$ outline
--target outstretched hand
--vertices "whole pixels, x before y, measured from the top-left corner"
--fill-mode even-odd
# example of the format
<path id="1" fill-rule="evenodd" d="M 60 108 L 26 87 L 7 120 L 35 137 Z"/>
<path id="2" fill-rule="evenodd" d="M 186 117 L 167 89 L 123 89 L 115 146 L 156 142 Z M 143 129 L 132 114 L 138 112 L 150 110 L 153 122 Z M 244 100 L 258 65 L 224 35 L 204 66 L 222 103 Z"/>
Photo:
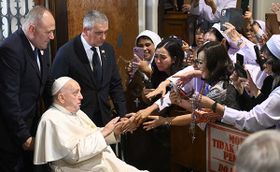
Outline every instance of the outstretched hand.
<path id="1" fill-rule="evenodd" d="M 164 80 L 166 81 L 161 82 L 158 87 L 154 90 L 147 94 L 146 95 L 145 97 L 148 99 L 150 99 L 156 96 L 161 94 L 162 97 L 165 96 L 166 92 L 166 88 L 170 83 L 170 81 L 168 80 Z"/>
<path id="2" fill-rule="evenodd" d="M 207 108 L 203 108 L 199 110 L 195 110 L 194 115 L 195 113 L 195 119 L 196 123 L 204 123 L 213 122 L 221 118 L 222 117 L 218 114 L 212 111 L 211 109 Z"/>
<path id="3" fill-rule="evenodd" d="M 160 116 L 154 116 L 152 115 L 147 117 L 148 121 L 144 122 L 143 125 L 143 130 L 144 128 L 147 132 L 148 131 L 157 127 L 161 125 L 164 125 L 166 120 L 164 117 Z"/>
<path id="4" fill-rule="evenodd" d="M 138 127 L 139 126 L 140 126 L 147 117 L 151 114 L 153 110 L 150 110 L 149 106 L 148 108 L 140 110 L 135 114 L 135 118 L 134 121 Z"/>
<path id="5" fill-rule="evenodd" d="M 179 79 L 176 84 L 177 85 L 180 87 L 184 87 L 185 84 L 191 81 L 193 77 L 200 77 L 201 75 L 201 71 L 199 70 L 191 70 L 193 71 L 188 71 L 180 74 L 176 74 L 171 77 L 178 78 L 179 78 Z"/>
<path id="6" fill-rule="evenodd" d="M 137 113 L 128 113 L 130 114 L 126 114 L 124 119 L 123 117 L 121 120 L 123 123 L 122 128 L 122 132 L 124 133 L 128 132 L 133 133 L 133 130 L 134 132 L 137 128 L 137 126 L 135 122 L 134 123 L 135 115 Z"/>
<path id="7" fill-rule="evenodd" d="M 119 117 L 115 117 L 115 118 L 108 122 L 102 130 L 101 133 L 102 133 L 104 137 L 106 137 L 112 133 L 117 125 L 119 125 L 118 120 L 121 118 Z"/>
<path id="8" fill-rule="evenodd" d="M 280 21 L 280 3 L 272 3 L 271 11 L 277 15 L 277 19 L 279 23 Z"/>

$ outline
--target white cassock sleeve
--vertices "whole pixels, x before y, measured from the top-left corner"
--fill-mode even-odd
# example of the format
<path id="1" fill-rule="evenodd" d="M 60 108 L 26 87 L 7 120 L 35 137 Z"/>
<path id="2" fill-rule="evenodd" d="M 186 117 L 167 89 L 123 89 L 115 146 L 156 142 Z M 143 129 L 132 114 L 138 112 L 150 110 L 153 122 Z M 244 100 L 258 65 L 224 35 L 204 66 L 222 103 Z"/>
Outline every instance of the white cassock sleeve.
<path id="1" fill-rule="evenodd" d="M 66 162 L 71 163 L 75 163 L 83 161 L 89 159 L 94 156 L 103 152 L 103 151 L 107 146 L 107 145 L 103 136 L 101 132 L 99 131 L 97 131 L 93 133 L 84 138 L 81 138 L 74 148 L 64 159 Z"/>
<path id="2" fill-rule="evenodd" d="M 215 3 L 217 8 L 214 14 L 213 15 L 212 10 L 210 6 L 206 5 L 204 0 L 200 0 L 198 6 L 194 8 L 192 7 L 190 11 L 191 14 L 195 15 L 199 15 L 208 21 L 208 22 L 213 23 L 219 22 L 221 17 L 221 13 L 222 9 L 231 8 L 236 8 L 236 0 L 214 0 Z"/>
<path id="3" fill-rule="evenodd" d="M 241 48 L 240 49 L 237 45 L 237 42 L 233 42 L 228 36 L 224 34 L 223 36 L 225 37 L 228 42 L 230 46 L 229 51 L 228 49 L 228 54 L 233 62 L 234 63 L 236 63 L 236 55 L 237 53 L 243 55 L 244 57 L 244 64 L 257 64 L 256 59 L 256 54 L 254 48 L 255 44 L 253 43 L 249 40 L 243 36 L 241 38 L 245 44 L 245 46 Z"/>
<path id="4" fill-rule="evenodd" d="M 211 12 L 212 15 L 209 15 L 209 20 L 215 22 L 219 22 L 221 17 L 221 12 L 223 9 L 232 8 L 236 8 L 237 0 L 218 0 L 214 1 L 216 4 L 217 8 L 215 13 L 213 15 L 212 11 L 212 9 Z M 211 8 L 208 6 L 210 8 L 211 10 Z"/>
<path id="5" fill-rule="evenodd" d="M 280 87 L 277 87 L 264 102 L 256 106 L 250 111 L 249 112 L 245 111 L 239 111 L 231 108 L 225 107 L 224 115 L 222 121 L 223 122 L 232 125 L 241 130 L 245 129 L 249 131 L 257 131 L 263 129 L 264 129 L 275 126 L 275 125 L 279 124 L 280 120 Z"/>
<path id="6" fill-rule="evenodd" d="M 42 117 L 38 127 L 35 139 L 34 164 L 43 164 L 49 162 L 56 161 L 62 159 L 64 159 L 70 163 L 80 162 L 96 155 L 102 152 L 108 146 L 102 134 L 99 130 L 89 118 L 81 111 L 77 112 L 77 115 L 71 115 L 61 112 L 54 108 L 47 110 Z"/>

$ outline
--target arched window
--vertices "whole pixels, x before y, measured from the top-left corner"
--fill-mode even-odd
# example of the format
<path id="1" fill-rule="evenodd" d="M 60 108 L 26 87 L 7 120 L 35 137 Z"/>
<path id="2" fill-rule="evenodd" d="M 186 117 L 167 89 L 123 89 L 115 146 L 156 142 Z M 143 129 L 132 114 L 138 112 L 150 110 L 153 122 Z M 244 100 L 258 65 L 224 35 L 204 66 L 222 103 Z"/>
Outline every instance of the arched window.
<path id="1" fill-rule="evenodd" d="M 0 41 L 4 40 L 6 38 L 20 27 L 24 17 L 28 12 L 34 5 L 34 1 L 32 0 L 0 0 L 1 5 L 0 8 L 0 21 L 1 25 L 0 30 Z"/>

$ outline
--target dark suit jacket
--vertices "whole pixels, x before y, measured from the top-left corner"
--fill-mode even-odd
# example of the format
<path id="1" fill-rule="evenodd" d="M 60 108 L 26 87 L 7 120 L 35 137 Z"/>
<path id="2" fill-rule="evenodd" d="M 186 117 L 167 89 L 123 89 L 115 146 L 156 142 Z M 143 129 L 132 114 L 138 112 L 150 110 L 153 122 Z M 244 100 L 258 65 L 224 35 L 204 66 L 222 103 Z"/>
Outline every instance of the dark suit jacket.
<path id="1" fill-rule="evenodd" d="M 116 62 L 113 48 L 110 44 L 106 43 L 99 47 L 102 61 L 102 66 L 103 76 L 101 85 L 97 84 L 96 79 L 91 68 L 84 48 L 82 44 L 80 35 L 67 43 L 59 49 L 54 60 L 52 71 L 52 75 L 55 79 L 61 76 L 68 76 L 74 79 L 80 84 L 83 97 L 81 108 L 96 124 L 98 126 L 104 126 L 108 121 L 112 119 L 111 107 L 109 101 L 111 97 L 118 115 L 122 115 L 126 114 L 126 103 L 123 88 L 121 82 L 121 80 Z"/>
<path id="2" fill-rule="evenodd" d="M 50 59 L 46 50 L 43 55 L 40 55 L 41 65 L 41 73 L 39 70 L 30 44 L 28 40 L 21 29 L 19 29 L 1 43 L 0 48 L 0 126 L 0 136 L 1 140 L 0 145 L 0 151 L 4 150 L 8 153 L 18 153 L 21 149 L 23 143 L 31 136 L 35 136 L 36 130 L 36 125 L 40 116 L 39 111 L 40 99 L 45 89 L 48 80 L 48 86 L 51 86 L 52 82 L 50 79 Z M 50 87 L 48 87 L 48 93 L 50 93 Z M 1 151 L 0 156 L 3 155 Z"/>

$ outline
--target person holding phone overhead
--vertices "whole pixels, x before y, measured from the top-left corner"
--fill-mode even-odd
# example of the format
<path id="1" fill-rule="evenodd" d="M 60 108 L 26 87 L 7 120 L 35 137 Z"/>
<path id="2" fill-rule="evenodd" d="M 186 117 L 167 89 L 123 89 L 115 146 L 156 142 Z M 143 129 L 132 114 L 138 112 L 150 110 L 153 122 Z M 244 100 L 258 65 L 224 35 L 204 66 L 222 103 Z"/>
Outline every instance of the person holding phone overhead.
<path id="1" fill-rule="evenodd" d="M 277 44 L 277 39 L 279 39 L 279 35 L 274 35 L 261 49 L 262 53 L 262 57 L 265 61 L 263 65 L 264 71 L 267 75 L 260 90 L 254 83 L 249 73 L 247 71 L 247 75 L 248 79 L 239 79 L 240 82 L 233 82 L 235 83 L 235 87 L 238 88 L 240 94 L 240 98 L 239 99 L 242 106 L 242 110 L 251 110 L 253 107 L 262 102 L 267 98 L 273 89 L 280 85 L 280 70 L 279 59 L 277 59 L 277 53 L 274 53 L 276 52 L 278 47 L 273 45 L 276 41 Z"/>

